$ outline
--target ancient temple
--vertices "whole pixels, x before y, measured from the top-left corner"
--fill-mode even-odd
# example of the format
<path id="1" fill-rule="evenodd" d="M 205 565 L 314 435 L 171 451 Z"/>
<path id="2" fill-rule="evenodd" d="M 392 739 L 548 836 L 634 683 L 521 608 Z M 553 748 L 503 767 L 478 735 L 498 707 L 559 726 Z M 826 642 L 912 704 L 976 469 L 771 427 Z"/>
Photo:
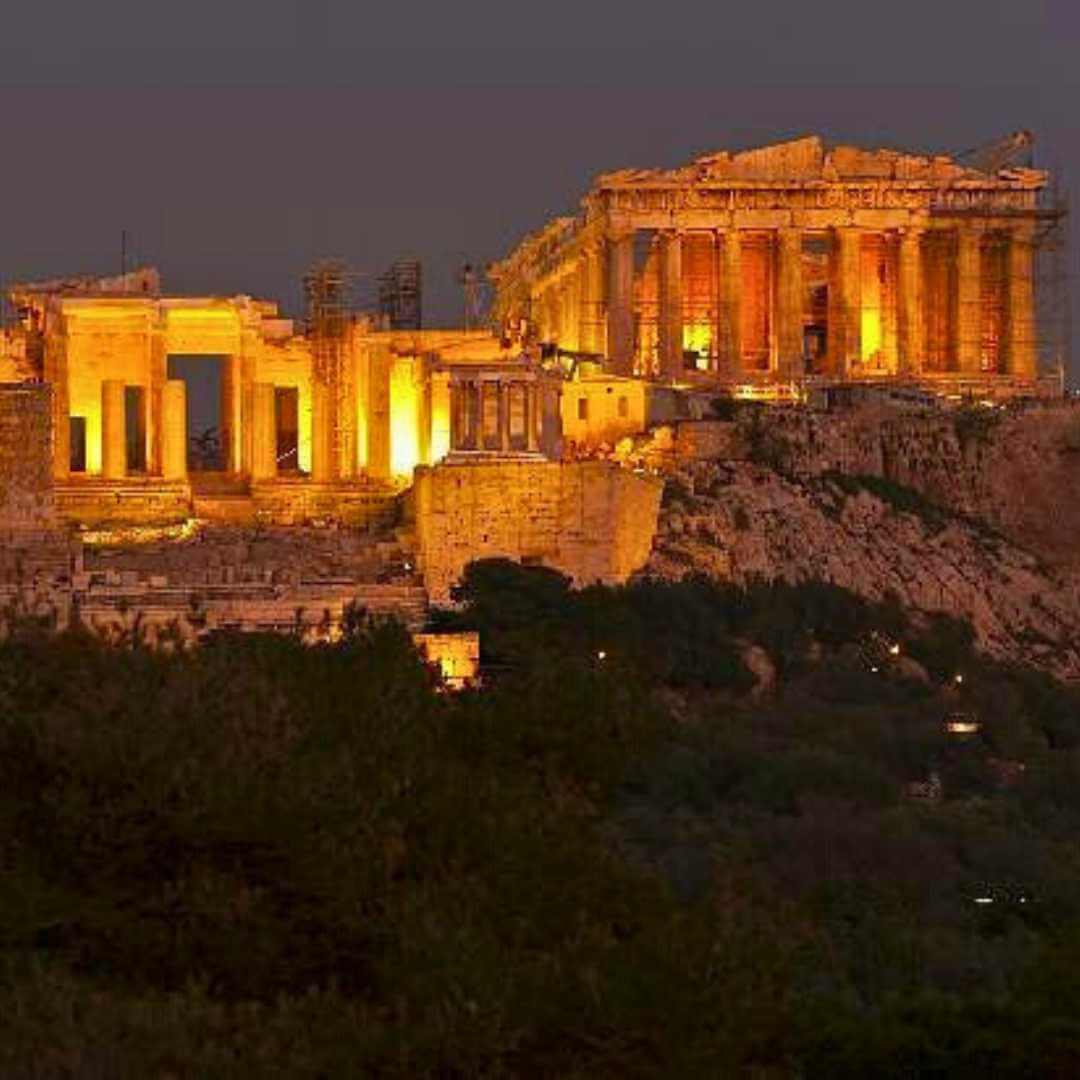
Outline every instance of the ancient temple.
<path id="1" fill-rule="evenodd" d="M 1008 381 L 1021 390 L 1038 376 L 1034 258 L 1041 226 L 1057 212 L 1046 204 L 1048 174 L 1030 167 L 1031 136 L 1019 132 L 978 162 L 827 144 L 817 136 L 742 152 L 708 154 L 679 169 L 627 170 L 600 175 L 584 198 L 580 215 L 555 219 L 490 270 L 497 291 L 496 314 L 508 335 L 521 334 L 554 350 L 596 355 L 615 373 L 672 381 L 706 381 L 753 384 L 829 379 L 904 378 L 938 383 Z"/>
<path id="2" fill-rule="evenodd" d="M 157 272 L 148 268 L 113 278 L 72 278 L 14 286 L 10 295 L 21 322 L 6 329 L 0 342 L 0 383 L 44 382 L 51 398 L 51 459 L 56 505 L 61 516 L 75 521 L 176 519 L 190 512 L 289 521 L 325 514 L 359 521 L 376 512 L 412 481 L 413 469 L 455 455 L 512 454 L 541 458 L 558 456 L 559 382 L 484 330 L 390 330 L 373 318 L 342 311 L 339 318 L 301 325 L 281 316 L 275 303 L 246 297 L 163 295 Z"/>

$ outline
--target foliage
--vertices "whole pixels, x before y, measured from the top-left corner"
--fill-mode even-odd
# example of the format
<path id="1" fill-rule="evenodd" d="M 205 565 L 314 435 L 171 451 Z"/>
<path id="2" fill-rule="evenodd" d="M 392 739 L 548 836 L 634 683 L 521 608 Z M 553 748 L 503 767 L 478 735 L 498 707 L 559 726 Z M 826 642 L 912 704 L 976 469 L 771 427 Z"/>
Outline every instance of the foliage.
<path id="1" fill-rule="evenodd" d="M 1080 855 L 1080 696 L 1039 674 L 995 666 L 973 652 L 968 630 L 947 622 L 916 626 L 893 604 L 871 605 L 829 585 L 725 587 L 703 580 L 572 591 L 559 575 L 492 562 L 473 565 L 446 625 L 479 627 L 490 677 L 483 691 L 440 694 L 400 626 L 355 618 L 343 642 L 305 649 L 294 637 L 224 635 L 194 652 L 105 647 L 91 635 L 16 622 L 0 644 L 0 1068 L 2 1076 L 460 1076 L 961 1075 L 975 1066 L 994 1076 L 1074 1075 L 1080 1054 Z M 937 679 L 929 685 L 880 668 L 869 645 L 895 640 Z M 751 643 L 766 649 L 781 673 L 775 693 L 756 700 L 742 657 Z M 957 709 L 979 714 L 984 729 L 960 743 L 943 731 L 942 716 Z M 906 784 L 940 774 L 944 797 L 934 804 L 905 797 Z M 999 763 L 1008 757 L 1026 766 L 1006 784 Z"/>

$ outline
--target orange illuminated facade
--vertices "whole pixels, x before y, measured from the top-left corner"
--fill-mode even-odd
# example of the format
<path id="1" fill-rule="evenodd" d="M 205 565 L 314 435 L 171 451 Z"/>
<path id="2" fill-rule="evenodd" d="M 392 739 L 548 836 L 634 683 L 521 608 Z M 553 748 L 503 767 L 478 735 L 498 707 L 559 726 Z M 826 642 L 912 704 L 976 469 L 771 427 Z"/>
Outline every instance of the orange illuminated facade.
<path id="1" fill-rule="evenodd" d="M 497 291 L 496 316 L 507 334 L 519 334 L 550 349 L 597 357 L 616 375 L 638 375 L 667 382 L 754 385 L 822 379 L 1010 380 L 1020 387 L 1038 378 L 1034 249 L 1046 209 L 1047 174 L 1030 167 L 1031 137 L 1018 132 L 977 166 L 947 157 L 827 145 L 816 136 L 742 152 L 715 152 L 676 169 L 630 169 L 600 175 L 584 198 L 579 215 L 556 219 L 489 270 Z"/>
<path id="2" fill-rule="evenodd" d="M 9 381 L 40 378 L 51 386 L 53 465 L 58 508 L 83 524 L 123 516 L 150 521 L 181 517 L 193 499 L 207 509 L 258 518 L 312 516 L 351 503 L 361 516 L 410 483 L 416 466 L 436 464 L 450 452 L 452 384 L 480 368 L 531 379 L 530 365 L 485 331 L 380 329 L 370 317 L 349 318 L 340 347 L 344 392 L 321 383 L 313 341 L 270 303 L 246 297 L 163 296 L 156 271 L 141 270 L 113 279 L 65 279 L 13 287 L 11 297 L 22 324 L 5 332 L 0 358 L 0 377 Z"/>

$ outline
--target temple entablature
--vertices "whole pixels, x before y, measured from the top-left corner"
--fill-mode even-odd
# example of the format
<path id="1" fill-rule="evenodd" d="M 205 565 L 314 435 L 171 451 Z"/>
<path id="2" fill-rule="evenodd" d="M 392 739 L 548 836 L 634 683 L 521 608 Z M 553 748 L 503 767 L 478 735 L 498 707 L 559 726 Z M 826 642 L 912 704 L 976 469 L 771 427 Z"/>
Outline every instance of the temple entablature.
<path id="1" fill-rule="evenodd" d="M 973 159 L 826 144 L 818 135 L 742 152 L 716 151 L 675 169 L 630 169 L 600 174 L 582 201 L 582 215 L 556 219 L 489 270 L 496 289 L 495 316 L 506 332 L 548 350 L 602 358 L 612 373 L 676 382 L 708 376 L 728 384 L 823 377 L 846 379 L 959 375 L 1037 385 L 1039 373 L 1035 244 L 1064 214 L 1047 200 L 1048 174 L 1030 166 L 1031 135 L 1020 131 Z"/>

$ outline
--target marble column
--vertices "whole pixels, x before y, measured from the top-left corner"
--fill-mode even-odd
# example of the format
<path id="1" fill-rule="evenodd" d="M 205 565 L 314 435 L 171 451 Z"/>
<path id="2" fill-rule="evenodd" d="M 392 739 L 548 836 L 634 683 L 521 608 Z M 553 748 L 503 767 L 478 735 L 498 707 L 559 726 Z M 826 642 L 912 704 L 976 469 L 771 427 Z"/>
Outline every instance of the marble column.
<path id="1" fill-rule="evenodd" d="M 119 380 L 104 380 L 102 384 L 101 428 L 102 434 L 102 476 L 106 479 L 113 480 L 124 479 L 127 469 L 126 421 L 125 408 L 125 384 Z"/>
<path id="2" fill-rule="evenodd" d="M 187 410 L 186 383 L 182 380 L 166 380 L 161 387 L 160 400 L 160 416 L 161 474 L 166 481 L 185 481 L 187 477 Z"/>
<path id="3" fill-rule="evenodd" d="M 275 478 L 277 474 L 277 451 L 275 401 L 275 388 L 272 384 L 257 383 L 252 386 L 252 456 L 251 475 L 253 481 L 263 481 Z"/>
<path id="4" fill-rule="evenodd" d="M 732 228 L 718 238 L 722 246 L 722 272 L 720 276 L 720 327 L 718 355 L 721 367 L 733 375 L 741 375 L 743 368 L 742 341 L 742 244 L 740 232 Z"/>
<path id="5" fill-rule="evenodd" d="M 922 243 L 923 229 L 909 228 L 902 231 L 899 242 L 898 269 L 898 368 L 901 375 L 918 375 L 923 371 L 926 349 L 925 327 L 923 305 Z"/>
<path id="6" fill-rule="evenodd" d="M 634 240 L 633 233 L 629 232 L 612 239 L 609 243 L 608 276 L 608 308 L 607 325 L 608 359 L 614 372 L 621 375 L 632 375 L 634 336 L 633 314 Z"/>
<path id="7" fill-rule="evenodd" d="M 538 437 L 539 405 L 537 384 L 528 382 L 525 386 L 526 397 L 525 403 L 526 447 L 529 452 L 535 452 L 538 448 Z"/>
<path id="8" fill-rule="evenodd" d="M 674 380 L 681 378 L 684 369 L 683 352 L 683 292 L 682 269 L 682 238 L 677 232 L 669 231 L 660 234 L 659 347 L 660 369 L 663 378 Z"/>
<path id="9" fill-rule="evenodd" d="M 604 355 L 606 339 L 605 330 L 605 305 L 604 301 L 605 253 L 603 244 L 591 243 L 586 250 L 586 292 L 582 312 L 584 334 L 583 349 L 594 354 Z"/>
<path id="10" fill-rule="evenodd" d="M 834 231 L 831 259 L 828 338 L 829 342 L 830 366 L 834 374 L 843 377 L 849 375 L 861 360 L 861 234 L 858 228 L 842 227 Z"/>
<path id="11" fill-rule="evenodd" d="M 982 324 L 981 285 L 981 234 L 974 229 L 962 227 L 958 230 L 956 283 L 956 308 L 955 339 L 953 348 L 957 369 L 964 374 L 977 374 L 981 369 L 981 334 Z"/>
<path id="12" fill-rule="evenodd" d="M 312 405 L 312 423 L 311 452 L 312 456 L 311 479 L 317 483 L 328 483 L 334 479 L 332 447 L 332 405 L 330 387 L 318 380 L 313 380 L 311 389 Z"/>
<path id="13" fill-rule="evenodd" d="M 776 252 L 777 264 L 776 283 L 777 339 L 778 373 L 784 379 L 797 378 L 804 373 L 803 349 L 804 345 L 803 308 L 802 237 L 801 229 L 778 229 Z"/>
<path id="14" fill-rule="evenodd" d="M 1009 374 L 1025 378 L 1035 378 L 1037 374 L 1037 355 L 1034 278 L 1035 251 L 1030 229 L 1018 228 L 1010 234 L 1008 249 L 1007 361 Z"/>
<path id="15" fill-rule="evenodd" d="M 381 480 L 389 480 L 391 476 L 390 371 L 392 360 L 388 345 L 381 344 L 370 348 L 363 371 L 367 379 L 367 400 L 368 404 L 366 469 L 371 477 Z"/>

